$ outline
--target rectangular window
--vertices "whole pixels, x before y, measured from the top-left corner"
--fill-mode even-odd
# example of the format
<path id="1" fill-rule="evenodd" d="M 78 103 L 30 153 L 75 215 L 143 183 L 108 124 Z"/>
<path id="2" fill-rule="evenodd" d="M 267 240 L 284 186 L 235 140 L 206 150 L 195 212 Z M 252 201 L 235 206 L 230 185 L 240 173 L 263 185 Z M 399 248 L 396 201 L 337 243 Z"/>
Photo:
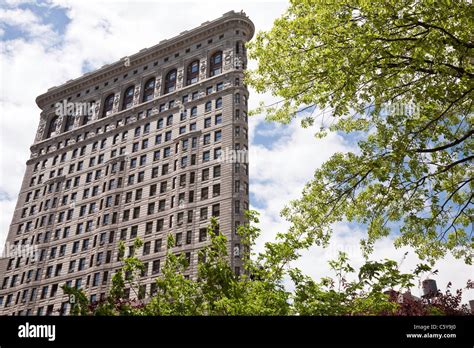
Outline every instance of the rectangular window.
<path id="1" fill-rule="evenodd" d="M 201 200 L 205 200 L 208 199 L 208 194 L 209 190 L 208 187 L 205 187 L 201 189 Z"/>
<path id="2" fill-rule="evenodd" d="M 206 162 L 210 160 L 210 151 L 204 151 L 203 154 L 203 162 Z"/>
<path id="3" fill-rule="evenodd" d="M 192 242 L 192 231 L 187 231 L 186 234 L 186 244 L 191 244 Z"/>
<path id="4" fill-rule="evenodd" d="M 208 210 L 207 207 L 204 207 L 200 209 L 200 220 L 202 221 L 207 219 Z"/>
<path id="5" fill-rule="evenodd" d="M 153 260 L 152 269 L 152 273 L 155 274 L 159 273 L 160 269 L 160 260 L 155 260 L 154 262 Z"/>
<path id="6" fill-rule="evenodd" d="M 220 195 L 220 184 L 214 184 L 213 187 L 213 197 L 216 197 Z"/>
<path id="7" fill-rule="evenodd" d="M 214 165 L 213 172 L 213 177 L 215 178 L 220 177 L 221 173 L 221 166 L 219 165 L 215 166 Z"/>
<path id="8" fill-rule="evenodd" d="M 144 242 L 143 249 L 143 254 L 144 256 L 150 254 L 151 244 L 151 242 L 146 242 L 145 244 Z"/>
<path id="9" fill-rule="evenodd" d="M 161 251 L 162 243 L 162 239 L 156 239 L 154 243 L 154 251 L 155 253 Z"/>
<path id="10" fill-rule="evenodd" d="M 212 207 L 212 216 L 215 217 L 219 217 L 220 215 L 220 205 L 218 204 L 214 204 Z"/>
<path id="11" fill-rule="evenodd" d="M 164 219 L 159 219 L 157 220 L 156 231 L 158 232 L 163 231 L 164 225 Z"/>
<path id="12" fill-rule="evenodd" d="M 201 228 L 199 231 L 199 242 L 203 242 L 206 241 L 207 237 L 207 229 L 205 228 Z"/>
<path id="13" fill-rule="evenodd" d="M 182 233 L 180 232 L 181 233 L 176 233 L 175 240 L 175 246 L 181 246 L 182 244 Z"/>
<path id="14" fill-rule="evenodd" d="M 155 136 L 155 145 L 161 144 L 162 140 L 162 136 L 163 135 L 159 134 Z"/>

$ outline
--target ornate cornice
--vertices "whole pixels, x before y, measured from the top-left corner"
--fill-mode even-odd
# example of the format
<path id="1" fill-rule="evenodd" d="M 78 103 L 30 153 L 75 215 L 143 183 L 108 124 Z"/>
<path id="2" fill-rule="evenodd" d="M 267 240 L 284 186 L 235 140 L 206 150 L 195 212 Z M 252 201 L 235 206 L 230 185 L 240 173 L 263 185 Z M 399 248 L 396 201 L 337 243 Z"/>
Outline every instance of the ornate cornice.
<path id="1" fill-rule="evenodd" d="M 42 109 L 51 102 L 55 102 L 69 96 L 95 84 L 104 82 L 110 78 L 135 68 L 150 61 L 163 57 L 191 43 L 207 37 L 212 33 L 221 31 L 233 26 L 240 26 L 248 30 L 247 38 L 249 40 L 253 37 L 255 29 L 253 22 L 242 12 L 238 13 L 232 11 L 225 14 L 221 17 L 215 20 L 201 24 L 199 27 L 185 31 L 170 39 L 163 40 L 156 45 L 149 48 L 143 49 L 129 57 L 130 66 L 125 67 L 123 58 L 115 63 L 108 64 L 94 71 L 55 87 L 50 88 L 47 92 L 37 97 L 36 100 L 37 105 Z"/>
<path id="2" fill-rule="evenodd" d="M 82 134 L 89 132 L 89 136 L 80 142 L 86 144 L 96 140 L 96 135 L 106 135 L 116 130 L 115 124 L 127 116 L 131 116 L 131 122 L 126 125 L 119 126 L 122 131 L 134 128 L 139 124 L 148 122 L 160 113 L 158 109 L 161 104 L 166 104 L 171 100 L 175 100 L 175 106 L 170 109 L 168 107 L 162 112 L 168 114 L 178 112 L 182 105 L 180 100 L 176 98 L 186 93 L 193 88 L 211 85 L 217 81 L 221 81 L 225 82 L 223 90 L 212 93 L 214 98 L 221 96 L 229 92 L 229 90 L 242 90 L 243 86 L 234 86 L 229 77 L 242 72 L 238 70 L 232 70 L 226 73 L 212 77 L 193 85 L 187 86 L 182 89 L 169 94 L 163 95 L 146 102 L 135 105 L 129 109 L 123 110 L 104 118 L 98 119 L 93 122 L 67 132 L 62 133 L 55 137 L 46 139 L 34 144 L 30 147 L 31 157 L 26 161 L 27 165 L 51 156 L 51 152 L 57 151 L 56 144 L 68 139 L 72 142 L 60 149 L 64 151 L 68 151 L 76 146 L 75 137 Z M 151 117 L 146 117 L 137 119 L 136 114 L 141 111 L 145 113 L 147 109 L 151 109 Z M 195 100 L 190 101 L 187 103 L 190 107 L 203 101 L 201 100 L 206 97 L 203 93 Z M 96 129 L 103 127 L 108 124 L 108 129 L 99 134 L 94 133 Z M 38 153 L 40 149 L 45 149 L 44 153 Z M 50 151 L 45 150 L 51 145 Z"/>

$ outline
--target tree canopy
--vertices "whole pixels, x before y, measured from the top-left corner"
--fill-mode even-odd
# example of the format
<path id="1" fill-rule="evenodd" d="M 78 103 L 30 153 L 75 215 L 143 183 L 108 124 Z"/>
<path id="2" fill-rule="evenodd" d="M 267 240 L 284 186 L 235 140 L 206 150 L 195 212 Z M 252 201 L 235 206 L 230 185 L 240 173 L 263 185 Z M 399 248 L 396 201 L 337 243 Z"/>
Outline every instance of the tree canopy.
<path id="1" fill-rule="evenodd" d="M 302 123 L 304 127 L 319 121 L 322 127 L 316 134 L 321 137 L 331 130 L 357 138 L 357 146 L 353 152 L 335 154 L 319 169 L 304 189 L 302 197 L 288 205 L 282 213 L 292 224 L 291 233 L 323 245 L 330 239 L 332 223 L 339 221 L 355 221 L 368 227 L 366 237 L 361 242 L 364 251 L 369 253 L 377 239 L 390 235 L 394 237 L 396 246 L 412 246 L 419 256 L 433 262 L 449 252 L 471 264 L 473 253 L 473 203 L 474 193 L 473 156 L 474 35 L 474 7 L 469 1 L 447 1 L 415 0 L 333 1 L 293 0 L 285 14 L 275 21 L 271 30 L 259 33 L 249 45 L 249 57 L 258 60 L 258 67 L 247 75 L 247 83 L 259 92 L 269 92 L 281 100 L 270 106 L 261 105 L 257 112 L 264 111 L 270 120 L 288 122 L 299 114 L 303 116 Z M 329 120 L 318 120 L 318 110 L 330 110 L 332 115 Z"/>
<path id="2" fill-rule="evenodd" d="M 352 267 L 346 254 L 340 253 L 336 260 L 330 261 L 330 266 L 335 276 L 316 281 L 297 268 L 290 266 L 289 261 L 298 258 L 299 250 L 286 233 L 281 235 L 274 241 L 267 243 L 264 251 L 256 255 L 250 255 L 250 251 L 260 233 L 257 212 L 248 212 L 250 222 L 239 227 L 243 247 L 244 269 L 243 274 L 237 276 L 230 267 L 225 234 L 220 231 L 216 220 L 211 220 L 208 230 L 211 242 L 199 252 L 198 276 L 185 277 L 189 265 L 184 253 L 177 254 L 173 251 L 175 243 L 170 233 L 164 267 L 155 280 L 155 290 L 146 293 L 143 286 L 146 279 L 142 273 L 144 265 L 137 252 L 142 244 L 141 239 L 136 239 L 130 255 L 122 258 L 122 265 L 113 275 L 111 288 L 106 298 L 91 303 L 82 290 L 74 287 L 62 286 L 64 293 L 68 295 L 72 315 L 194 315 L 406 315 L 470 315 L 467 305 L 461 303 L 462 289 L 453 295 L 448 287 L 447 293 L 438 292 L 432 301 L 413 297 L 407 291 L 413 286 L 416 278 L 430 270 L 429 266 L 421 264 L 410 273 L 401 273 L 397 263 L 390 260 L 368 261 L 357 271 Z M 284 286 L 285 275 L 289 277 L 296 287 L 292 292 Z M 126 251 L 122 242 L 120 248 L 121 256 Z M 467 288 L 472 288 L 472 283 L 468 283 Z"/>

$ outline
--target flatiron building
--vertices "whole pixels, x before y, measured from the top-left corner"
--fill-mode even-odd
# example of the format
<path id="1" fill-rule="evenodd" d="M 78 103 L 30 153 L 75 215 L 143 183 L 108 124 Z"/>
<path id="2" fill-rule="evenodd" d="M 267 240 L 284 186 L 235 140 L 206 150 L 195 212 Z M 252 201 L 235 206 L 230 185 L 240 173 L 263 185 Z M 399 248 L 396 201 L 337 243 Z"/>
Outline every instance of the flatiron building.
<path id="1" fill-rule="evenodd" d="M 244 153 L 248 150 L 247 89 L 243 82 L 243 74 L 247 62 L 245 44 L 254 35 L 254 25 L 245 14 L 232 11 L 217 19 L 185 32 L 56 87 L 37 97 L 36 102 L 41 110 L 39 123 L 7 237 L 4 255 L 0 260 L 0 315 L 67 315 L 71 306 L 60 288 L 64 284 L 81 287 L 93 302 L 105 297 L 111 284 L 112 276 L 122 263 L 118 250 L 119 240 L 124 242 L 128 254 L 136 236 L 143 240 L 143 246 L 134 252 L 145 264 L 140 295 L 146 299 L 155 289 L 154 281 L 160 274 L 167 251 L 167 235 L 172 234 L 175 241 L 172 253 L 184 253 L 189 262 L 187 276 L 196 277 L 199 250 L 210 241 L 206 231 L 211 215 L 217 218 L 220 230 L 228 239 L 229 261 L 237 274 L 241 271 L 240 242 L 235 229 L 245 221 L 244 211 L 248 209 L 249 193 L 248 162 L 232 158 L 229 153 Z"/>

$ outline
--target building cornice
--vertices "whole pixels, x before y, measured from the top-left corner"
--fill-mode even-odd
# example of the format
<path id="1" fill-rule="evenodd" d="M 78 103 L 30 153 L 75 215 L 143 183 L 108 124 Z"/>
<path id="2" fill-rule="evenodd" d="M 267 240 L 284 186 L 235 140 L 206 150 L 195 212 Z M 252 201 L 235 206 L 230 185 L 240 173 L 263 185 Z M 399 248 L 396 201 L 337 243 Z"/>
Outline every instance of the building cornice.
<path id="1" fill-rule="evenodd" d="M 205 86 L 213 83 L 216 81 L 225 81 L 224 89 L 213 93 L 214 98 L 220 97 L 231 90 L 238 90 L 244 88 L 241 86 L 233 86 L 229 76 L 236 74 L 240 74 L 240 71 L 234 70 L 221 75 L 214 76 L 194 85 L 187 86 L 183 89 L 169 94 L 160 96 L 147 102 L 141 103 L 126 110 L 122 110 L 105 118 L 98 119 L 93 122 L 70 131 L 61 134 L 53 138 L 49 138 L 37 143 L 33 144 L 30 148 L 32 155 L 26 162 L 27 165 L 46 158 L 51 155 L 47 150 L 43 154 L 37 153 L 41 148 L 45 149 L 49 146 L 54 146 L 59 142 L 64 142 L 66 139 L 73 140 L 79 135 L 89 132 L 90 136 L 82 140 L 81 143 L 86 144 L 95 141 L 98 135 L 105 136 L 117 130 L 116 123 L 128 116 L 135 119 L 128 124 L 120 126 L 121 131 L 128 130 L 145 123 L 158 116 L 159 114 L 163 116 L 178 112 L 183 103 L 178 98 L 193 88 Z M 171 100 L 175 100 L 175 106 L 167 109 L 159 113 L 158 106 Z M 136 116 L 138 112 L 145 112 L 149 109 L 152 109 L 151 116 L 138 119 Z M 187 105 L 192 106 L 202 101 L 205 95 L 200 95 L 198 99 L 187 102 Z M 74 140 L 72 143 L 61 148 L 62 151 L 67 151 L 78 145 Z M 111 126 L 109 129 L 99 134 L 95 134 L 95 130 L 107 125 Z M 60 150 L 56 148 L 54 151 Z"/>
<path id="2" fill-rule="evenodd" d="M 39 95 L 36 99 L 37 105 L 43 110 L 49 103 L 64 99 L 72 94 L 79 92 L 83 89 L 99 83 L 104 82 L 110 78 L 140 66 L 145 63 L 165 56 L 172 53 L 188 44 L 209 36 L 209 34 L 227 29 L 228 27 L 238 25 L 248 29 L 247 37 L 249 41 L 253 37 L 255 29 L 253 22 L 242 12 L 239 13 L 231 11 L 219 18 L 209 22 L 205 22 L 198 27 L 190 30 L 185 31 L 170 39 L 163 40 L 154 46 L 140 50 L 139 52 L 128 57 L 130 65 L 125 67 L 123 58 L 113 63 L 105 65 L 97 70 L 85 74 L 78 78 L 69 81 L 61 85 L 50 88 L 46 93 Z"/>

